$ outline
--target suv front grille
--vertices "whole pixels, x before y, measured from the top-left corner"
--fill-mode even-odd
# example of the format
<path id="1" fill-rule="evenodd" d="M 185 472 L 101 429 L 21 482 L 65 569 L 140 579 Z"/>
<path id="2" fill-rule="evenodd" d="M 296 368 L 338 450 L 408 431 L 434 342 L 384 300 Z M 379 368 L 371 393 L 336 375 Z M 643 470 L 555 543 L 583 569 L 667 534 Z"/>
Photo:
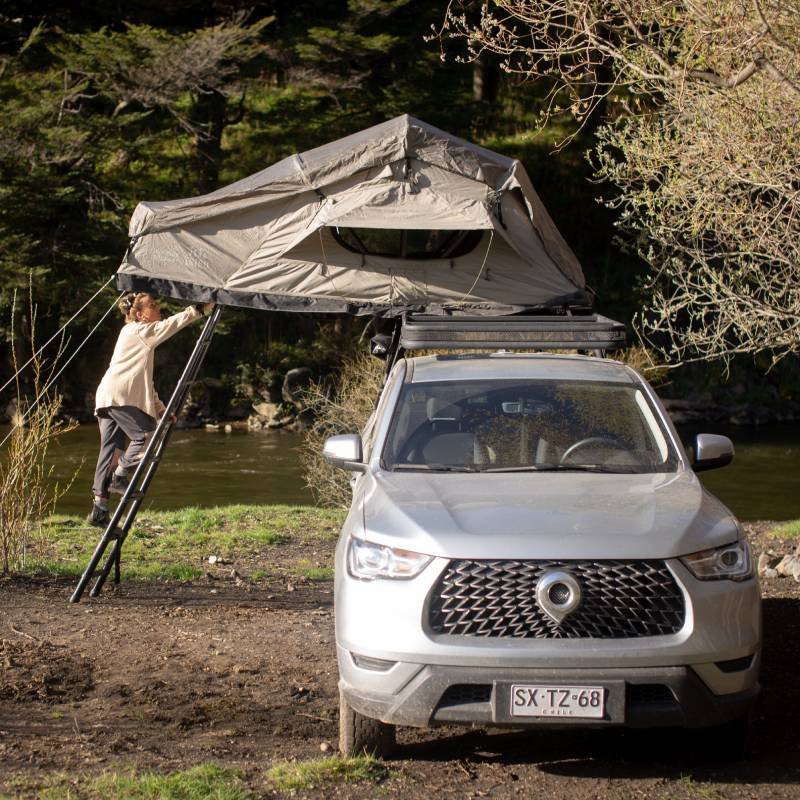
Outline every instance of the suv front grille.
<path id="1" fill-rule="evenodd" d="M 543 638 L 627 638 L 673 634 L 683 627 L 685 615 L 684 597 L 664 561 L 552 561 L 530 560 L 475 561 L 458 560 L 450 562 L 432 592 L 429 617 L 433 633 L 491 637 Z M 562 570 L 572 574 L 581 586 L 582 601 L 579 607 L 559 624 L 539 607 L 536 600 L 536 585 L 542 574 L 552 570 Z"/>

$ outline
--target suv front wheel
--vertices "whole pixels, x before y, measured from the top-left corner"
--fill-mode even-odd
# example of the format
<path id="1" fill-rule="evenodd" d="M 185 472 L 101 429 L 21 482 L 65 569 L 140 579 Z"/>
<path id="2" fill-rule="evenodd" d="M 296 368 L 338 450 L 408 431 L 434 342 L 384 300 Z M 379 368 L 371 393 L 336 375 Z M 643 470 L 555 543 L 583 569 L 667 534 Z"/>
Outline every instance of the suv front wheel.
<path id="1" fill-rule="evenodd" d="M 381 757 L 389 755 L 394 748 L 396 740 L 396 729 L 395 725 L 382 722 L 365 716 L 354 710 L 349 704 L 340 689 L 339 750 L 344 757 L 358 756 L 366 754 Z"/>

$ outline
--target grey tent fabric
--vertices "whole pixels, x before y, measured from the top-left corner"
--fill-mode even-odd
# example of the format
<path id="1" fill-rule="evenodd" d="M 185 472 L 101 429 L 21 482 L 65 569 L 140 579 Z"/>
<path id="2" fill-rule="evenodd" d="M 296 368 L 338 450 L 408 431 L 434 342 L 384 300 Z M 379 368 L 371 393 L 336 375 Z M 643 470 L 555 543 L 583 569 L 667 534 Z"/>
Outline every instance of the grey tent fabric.
<path id="1" fill-rule="evenodd" d="M 531 308 L 590 302 L 580 264 L 553 224 L 520 162 L 477 146 L 405 115 L 301 154 L 293 155 L 258 173 L 204 196 L 168 201 L 139 203 L 130 222 L 131 244 L 117 274 L 118 288 L 150 291 L 171 297 L 266 309 L 394 315 L 410 309 L 435 313 L 461 309 L 474 313 L 506 313 Z M 472 250 L 451 257 L 410 259 L 353 251 L 337 232 L 348 229 L 481 231 Z"/>

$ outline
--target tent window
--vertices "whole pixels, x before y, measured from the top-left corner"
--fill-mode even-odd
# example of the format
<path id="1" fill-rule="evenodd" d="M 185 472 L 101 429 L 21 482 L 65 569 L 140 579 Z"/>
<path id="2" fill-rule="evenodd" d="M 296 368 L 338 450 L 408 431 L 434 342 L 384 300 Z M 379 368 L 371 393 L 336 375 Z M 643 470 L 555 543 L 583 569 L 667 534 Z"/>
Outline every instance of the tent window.
<path id="1" fill-rule="evenodd" d="M 335 239 L 348 250 L 366 255 L 374 255 L 415 260 L 421 260 L 454 258 L 465 255 L 475 248 L 483 236 L 483 230 L 469 230 L 465 231 L 416 229 L 410 230 L 335 227 L 331 229 Z"/>

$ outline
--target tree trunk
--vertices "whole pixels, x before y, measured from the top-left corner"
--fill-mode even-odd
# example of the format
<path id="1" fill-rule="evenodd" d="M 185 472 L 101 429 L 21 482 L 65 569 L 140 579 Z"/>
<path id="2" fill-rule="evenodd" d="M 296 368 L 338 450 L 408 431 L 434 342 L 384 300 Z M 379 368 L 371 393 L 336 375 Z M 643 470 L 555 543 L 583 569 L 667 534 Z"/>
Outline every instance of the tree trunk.
<path id="1" fill-rule="evenodd" d="M 475 101 L 492 104 L 496 101 L 498 92 L 500 72 L 496 59 L 485 53 L 473 62 L 473 97 Z"/>
<path id="2" fill-rule="evenodd" d="M 195 140 L 195 159 L 198 177 L 197 184 L 200 193 L 207 193 L 217 188 L 219 179 L 219 169 L 222 155 L 221 140 L 226 120 L 227 98 L 217 90 L 209 89 L 198 94 L 195 99 L 191 113 L 191 118 L 198 131 Z"/>

